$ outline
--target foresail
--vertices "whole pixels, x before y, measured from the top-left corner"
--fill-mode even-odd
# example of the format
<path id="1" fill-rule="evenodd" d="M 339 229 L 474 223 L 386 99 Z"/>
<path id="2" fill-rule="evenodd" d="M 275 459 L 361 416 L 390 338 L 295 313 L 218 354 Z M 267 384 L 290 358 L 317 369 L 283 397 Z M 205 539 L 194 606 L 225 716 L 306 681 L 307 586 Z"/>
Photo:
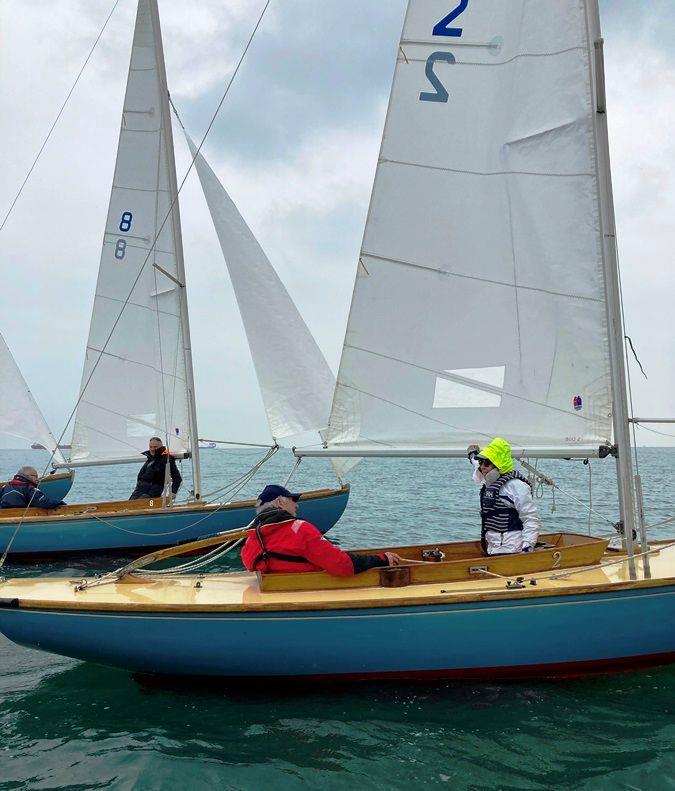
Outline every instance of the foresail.
<path id="1" fill-rule="evenodd" d="M 584 0 L 461 0 L 411 0 L 407 10 L 328 431 L 329 447 L 458 449 L 500 434 L 519 448 L 553 448 L 603 444 L 611 439 L 611 394 L 593 118 L 592 66 Z"/>
<path id="2" fill-rule="evenodd" d="M 317 344 L 265 253 L 219 180 L 187 134 L 187 139 L 210 211 L 233 286 L 249 344 L 272 436 L 282 445 L 285 439 L 310 431 L 323 431 L 327 425 L 336 380 Z"/>
<path id="3" fill-rule="evenodd" d="M 53 460 L 59 463 L 64 461 L 61 451 L 56 449 L 57 443 L 49 428 L 18 367 L 3 337 L 0 334 L 0 433 L 25 440 L 29 442 L 42 444 L 50 453 L 55 449 Z"/>
<path id="4" fill-rule="evenodd" d="M 159 435 L 173 452 L 191 451 L 189 390 L 192 386 L 186 357 L 190 350 L 185 328 L 184 278 L 172 137 L 156 0 L 139 0 L 117 156 L 82 381 L 81 394 L 74 430 L 72 459 L 93 461 L 129 457 L 146 448 L 149 437 Z"/>

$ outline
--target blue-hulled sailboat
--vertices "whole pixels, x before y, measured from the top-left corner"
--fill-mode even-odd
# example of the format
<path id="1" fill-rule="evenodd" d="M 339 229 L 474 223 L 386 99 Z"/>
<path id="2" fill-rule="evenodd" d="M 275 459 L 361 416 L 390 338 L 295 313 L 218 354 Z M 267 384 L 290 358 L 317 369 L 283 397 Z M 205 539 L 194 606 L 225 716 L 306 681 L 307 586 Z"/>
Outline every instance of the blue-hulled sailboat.
<path id="1" fill-rule="evenodd" d="M 151 500 L 86 503 L 45 511 L 0 512 L 0 553 L 22 556 L 143 549 L 188 540 L 245 525 L 253 516 L 252 502 L 206 503 L 201 483 L 192 357 L 171 120 L 157 2 L 141 0 L 138 6 L 117 156 L 69 461 L 55 451 L 54 469 L 125 463 L 140 465 L 150 436 L 159 436 L 172 456 L 189 459 L 192 470 L 192 489 L 187 502 L 172 501 L 167 481 L 163 496 Z M 319 348 L 257 241 L 200 153 L 200 174 L 209 169 L 209 204 L 217 228 L 225 227 L 237 235 L 236 246 L 223 247 L 248 335 L 275 448 L 289 442 L 289 437 L 320 431 L 326 426 L 335 379 Z M 306 492 L 303 513 L 324 531 L 333 526 L 345 509 L 350 487 L 341 485 L 338 489 Z M 274 311 L 274 329 L 265 344 L 259 341 L 262 332 L 269 330 L 269 311 Z"/>
<path id="2" fill-rule="evenodd" d="M 153 554 L 101 578 L 80 580 L 16 579 L 0 585 L 0 631 L 20 644 L 143 673 L 240 678 L 392 679 L 565 677 L 667 664 L 675 660 L 675 540 L 647 543 L 638 480 L 633 481 L 606 125 L 602 47 L 597 0 L 465 0 L 458 4 L 435 0 L 410 0 L 401 42 L 324 455 L 460 457 L 468 444 L 499 433 L 510 439 L 518 457 L 616 458 L 622 549 L 611 551 L 605 539 L 569 533 L 541 535 L 543 545 L 528 553 L 484 557 L 477 541 L 440 545 L 430 563 L 424 546 L 388 547 L 403 556 L 404 564 L 345 579 L 321 572 L 302 574 L 203 573 L 208 563 L 234 548 L 244 533 L 240 531 Z M 180 554 L 200 550 L 209 554 L 171 568 L 164 565 Z M 639 552 L 632 541 L 634 528 L 640 535 Z"/>
<path id="3" fill-rule="evenodd" d="M 0 434 L 25 441 L 46 450 L 53 451 L 53 457 L 57 462 L 64 463 L 64 458 L 51 431 L 2 335 L 0 333 Z M 72 486 L 74 474 L 71 470 L 59 473 L 51 469 L 51 473 L 40 479 L 39 484 L 42 491 L 53 499 L 64 499 Z M 26 453 L 25 465 L 31 464 L 33 454 Z M 11 475 L 18 470 L 4 470 L 5 474 Z M 4 485 L 9 481 L 2 481 L 0 487 Z M 42 471 L 38 463 L 38 474 Z"/>

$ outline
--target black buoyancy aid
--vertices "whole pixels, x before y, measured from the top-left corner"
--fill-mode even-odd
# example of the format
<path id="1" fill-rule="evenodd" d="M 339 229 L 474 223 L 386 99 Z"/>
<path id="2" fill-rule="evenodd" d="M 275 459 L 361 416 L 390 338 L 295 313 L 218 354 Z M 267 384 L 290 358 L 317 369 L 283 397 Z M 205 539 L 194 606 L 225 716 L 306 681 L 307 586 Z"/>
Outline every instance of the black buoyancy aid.
<path id="1" fill-rule="evenodd" d="M 261 552 L 256 557 L 252 565 L 252 569 L 257 570 L 258 563 L 270 559 L 274 559 L 294 563 L 309 563 L 310 561 L 303 556 L 286 554 L 267 550 L 262 535 L 262 527 L 271 524 L 277 524 L 289 521 L 293 521 L 296 519 L 291 514 L 281 509 L 276 509 L 272 511 L 264 512 L 254 520 L 252 527 L 255 531 L 257 540 L 261 548 Z"/>
<path id="2" fill-rule="evenodd" d="M 483 551 L 487 553 L 486 531 L 493 531 L 504 533 L 523 530 L 523 524 L 511 498 L 500 493 L 501 488 L 510 480 L 521 480 L 531 486 L 528 480 L 517 471 L 512 471 L 502 475 L 490 486 L 483 485 L 480 492 L 481 520 L 482 524 L 481 531 L 481 544 Z"/>

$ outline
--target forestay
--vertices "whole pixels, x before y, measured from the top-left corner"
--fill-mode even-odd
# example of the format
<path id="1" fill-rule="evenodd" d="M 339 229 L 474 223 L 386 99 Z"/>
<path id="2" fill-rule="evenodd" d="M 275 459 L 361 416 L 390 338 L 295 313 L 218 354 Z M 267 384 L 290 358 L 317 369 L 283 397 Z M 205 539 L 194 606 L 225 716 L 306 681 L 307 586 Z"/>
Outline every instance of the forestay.
<path id="1" fill-rule="evenodd" d="M 192 379 L 179 216 L 172 135 L 156 0 L 139 0 L 111 198 L 108 213 L 82 382 L 82 396 L 77 411 L 73 441 L 72 460 L 106 460 L 129 457 L 146 448 L 149 436 L 159 435 L 173 452 L 190 451 L 196 431 L 191 417 Z"/>
<path id="2" fill-rule="evenodd" d="M 328 447 L 459 449 L 499 434 L 520 448 L 570 448 L 603 444 L 611 439 L 611 392 L 593 116 L 591 58 L 585 4 L 582 0 L 457 0 L 411 0 L 407 10 L 328 431 Z"/>
<path id="3" fill-rule="evenodd" d="M 20 371 L 3 337 L 0 334 L 0 433 L 26 440 L 32 443 L 41 443 L 50 453 L 54 451 L 54 460 L 58 462 L 64 461 L 61 451 L 57 449 L 57 442 L 49 429 L 41 412 Z"/>
<path id="4" fill-rule="evenodd" d="M 310 431 L 321 432 L 326 428 L 335 386 L 335 378 L 323 355 L 283 284 L 257 240 L 219 180 L 190 138 L 186 135 L 195 164 L 226 262 L 247 336 L 272 436 L 282 445 L 285 439 Z"/>

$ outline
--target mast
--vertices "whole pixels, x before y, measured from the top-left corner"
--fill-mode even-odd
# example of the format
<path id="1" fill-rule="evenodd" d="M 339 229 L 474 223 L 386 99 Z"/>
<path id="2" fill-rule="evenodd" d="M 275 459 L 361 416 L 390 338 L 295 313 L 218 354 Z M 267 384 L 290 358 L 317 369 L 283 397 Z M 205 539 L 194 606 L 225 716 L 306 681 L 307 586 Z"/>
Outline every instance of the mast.
<path id="1" fill-rule="evenodd" d="M 602 238 L 602 245 L 612 389 L 614 437 L 617 449 L 617 475 L 620 515 L 624 530 L 624 540 L 628 554 L 630 577 L 636 579 L 633 542 L 633 530 L 636 524 L 634 491 L 632 475 L 633 471 L 632 451 L 630 439 L 630 425 L 626 387 L 626 374 L 624 348 L 624 333 L 619 284 L 617 249 L 606 108 L 603 41 L 601 34 L 598 0 L 585 0 L 589 43 L 589 58 L 592 44 L 594 55 L 594 67 L 591 71 L 596 80 L 591 92 L 596 102 L 593 125 L 597 155 L 596 165 L 600 190 L 598 196 Z"/>
<path id="2" fill-rule="evenodd" d="M 181 324 L 187 386 L 190 438 L 190 447 L 192 458 L 194 495 L 196 500 L 201 498 L 201 487 L 200 463 L 196 409 L 187 295 L 178 195 L 172 128 L 168 96 L 168 90 L 157 0 L 149 0 L 149 6 L 155 43 L 160 91 L 162 127 L 165 131 L 168 162 L 168 174 L 170 194 L 172 202 L 171 218 L 175 242 L 176 266 L 179 277 Z"/>

